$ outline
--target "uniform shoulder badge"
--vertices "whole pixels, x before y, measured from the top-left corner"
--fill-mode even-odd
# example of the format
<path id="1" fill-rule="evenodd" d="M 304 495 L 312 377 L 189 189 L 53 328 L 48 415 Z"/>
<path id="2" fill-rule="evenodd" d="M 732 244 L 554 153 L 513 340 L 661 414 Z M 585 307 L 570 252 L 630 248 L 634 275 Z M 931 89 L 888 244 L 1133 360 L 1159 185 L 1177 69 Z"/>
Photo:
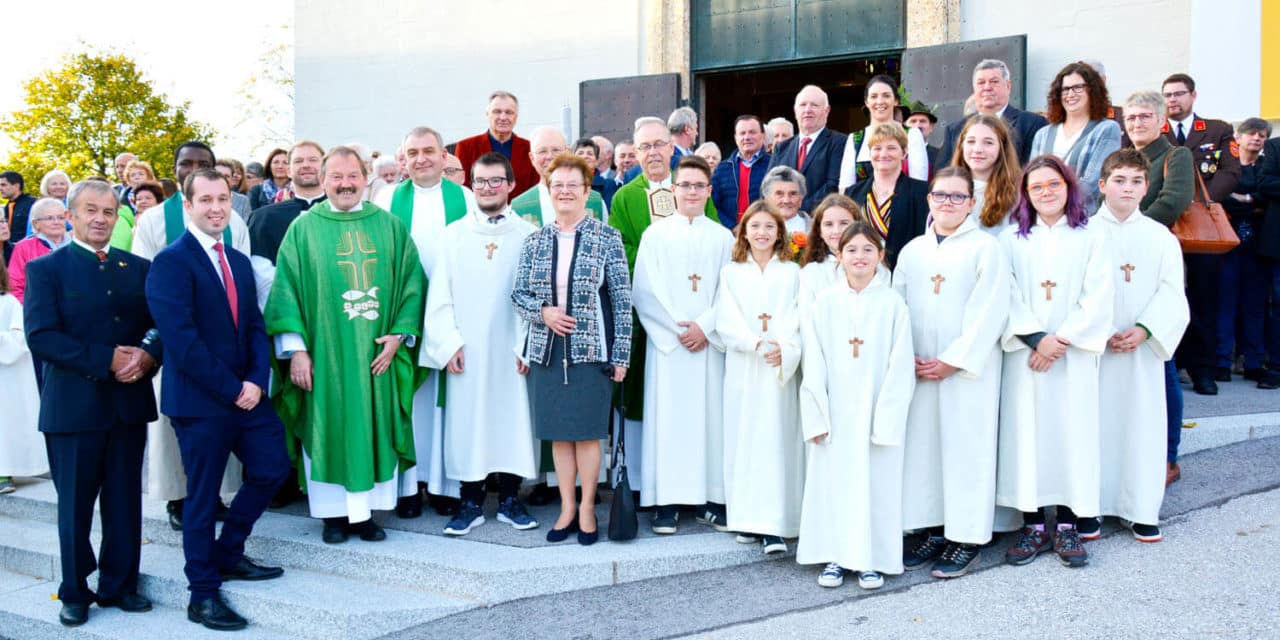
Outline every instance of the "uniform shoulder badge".
<path id="1" fill-rule="evenodd" d="M 1172 130 L 1171 129 L 1169 124 L 1167 120 L 1162 127 L 1161 129 L 1161 133 L 1168 133 Z"/>
<path id="2" fill-rule="evenodd" d="M 1206 131 L 1206 123 L 1202 120 L 1196 119 L 1193 124 L 1193 131 Z"/>
<path id="3" fill-rule="evenodd" d="M 1232 156 L 1236 158 L 1240 158 L 1240 152 L 1238 143 L 1233 138 L 1229 143 L 1229 151 Z"/>

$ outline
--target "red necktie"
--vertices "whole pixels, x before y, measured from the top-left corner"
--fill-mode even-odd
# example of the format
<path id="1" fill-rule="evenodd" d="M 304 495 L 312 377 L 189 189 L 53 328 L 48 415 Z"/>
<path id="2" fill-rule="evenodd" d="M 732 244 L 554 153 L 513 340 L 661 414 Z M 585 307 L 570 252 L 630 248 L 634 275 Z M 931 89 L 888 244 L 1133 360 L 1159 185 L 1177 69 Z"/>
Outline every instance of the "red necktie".
<path id="1" fill-rule="evenodd" d="M 804 137 L 801 141 L 799 150 L 796 170 L 802 170 L 807 154 L 807 148 L 812 140 L 808 137 Z"/>
<path id="2" fill-rule="evenodd" d="M 105 263 L 108 255 L 109 254 L 105 251 L 100 250 L 95 252 L 95 254 L 98 259 L 100 263 Z"/>
<path id="3" fill-rule="evenodd" d="M 218 254 L 225 289 L 234 324 L 238 329 L 238 300 L 236 288 L 232 274 L 228 263 L 225 258 L 224 248 L 221 242 L 214 243 L 214 248 Z"/>

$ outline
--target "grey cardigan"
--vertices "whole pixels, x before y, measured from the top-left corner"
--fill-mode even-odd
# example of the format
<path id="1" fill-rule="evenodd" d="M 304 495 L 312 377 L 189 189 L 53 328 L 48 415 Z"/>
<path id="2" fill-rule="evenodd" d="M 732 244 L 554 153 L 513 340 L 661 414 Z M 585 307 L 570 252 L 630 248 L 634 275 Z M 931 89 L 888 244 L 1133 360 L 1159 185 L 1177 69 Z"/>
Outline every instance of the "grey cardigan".
<path id="1" fill-rule="evenodd" d="M 1062 159 L 1075 173 L 1088 215 L 1092 216 L 1098 211 L 1100 200 L 1099 183 L 1102 165 L 1106 157 L 1121 147 L 1121 134 L 1119 125 L 1111 119 L 1090 121 Z M 1061 129 L 1062 124 L 1051 124 L 1040 129 L 1035 135 L 1031 149 L 1031 157 L 1052 153 L 1055 140 Z"/>
<path id="2" fill-rule="evenodd" d="M 571 364 L 608 362 L 616 366 L 628 367 L 630 359 L 632 326 L 631 284 L 620 232 L 589 216 L 576 227 L 568 293 L 568 314 L 576 320 L 576 327 L 568 337 L 568 356 Z M 557 227 L 552 223 L 525 238 L 511 299 L 518 315 L 531 324 L 525 347 L 526 359 L 544 366 L 549 366 L 552 333 L 541 317 L 542 307 L 555 305 L 555 280 L 557 252 Z"/>

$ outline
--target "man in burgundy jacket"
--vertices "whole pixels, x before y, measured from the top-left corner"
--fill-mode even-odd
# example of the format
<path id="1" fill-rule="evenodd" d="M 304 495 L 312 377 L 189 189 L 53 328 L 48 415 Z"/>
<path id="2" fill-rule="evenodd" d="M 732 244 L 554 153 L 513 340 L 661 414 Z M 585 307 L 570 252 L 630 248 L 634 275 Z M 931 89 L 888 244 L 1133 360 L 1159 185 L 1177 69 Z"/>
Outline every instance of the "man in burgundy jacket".
<path id="1" fill-rule="evenodd" d="M 515 174 L 515 185 L 511 193 L 522 193 L 538 183 L 538 175 L 531 163 L 529 141 L 514 134 L 514 129 L 518 116 L 518 100 L 512 93 L 499 90 L 491 94 L 486 112 L 489 124 L 488 131 L 459 141 L 456 146 L 456 154 L 463 167 L 471 167 L 480 156 L 492 151 L 506 156 L 512 163 Z M 470 176 L 464 185 L 470 187 Z"/>

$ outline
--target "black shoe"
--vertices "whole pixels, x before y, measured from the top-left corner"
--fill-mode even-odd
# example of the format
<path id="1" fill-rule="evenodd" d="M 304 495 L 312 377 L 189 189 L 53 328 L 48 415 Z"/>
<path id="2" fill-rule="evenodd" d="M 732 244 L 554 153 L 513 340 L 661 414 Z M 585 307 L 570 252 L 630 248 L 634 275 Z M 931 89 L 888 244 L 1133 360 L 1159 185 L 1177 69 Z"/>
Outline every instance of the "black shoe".
<path id="1" fill-rule="evenodd" d="M 1230 367 L 1216 367 L 1214 378 L 1216 382 L 1232 382 L 1232 371 Z M 1246 376 L 1247 378 L 1247 371 Z"/>
<path id="2" fill-rule="evenodd" d="M 956 578 L 964 575 L 978 562 L 980 554 L 978 545 L 951 543 L 947 543 L 947 547 L 932 568 L 931 575 L 937 578 Z"/>
<path id="3" fill-rule="evenodd" d="M 176 500 L 174 501 L 169 501 L 166 506 L 166 510 L 168 515 L 168 521 L 171 528 L 175 531 L 182 531 L 183 527 L 183 517 L 184 500 Z"/>
<path id="4" fill-rule="evenodd" d="M 1245 379 L 1256 382 L 1259 389 L 1275 389 L 1280 388 L 1280 372 L 1273 371 L 1263 368 L 1245 370 L 1244 375 Z"/>
<path id="5" fill-rule="evenodd" d="M 945 538 L 941 536 L 927 535 L 908 549 L 904 549 L 903 558 L 904 569 L 909 570 L 921 568 L 941 556 L 949 546 Z"/>
<path id="6" fill-rule="evenodd" d="M 1097 540 L 1101 535 L 1101 518 L 1097 517 L 1079 517 L 1077 521 L 1077 531 L 1081 540 L 1086 541 Z"/>
<path id="7" fill-rule="evenodd" d="M 385 540 L 386 536 L 385 530 L 379 526 L 370 519 L 363 522 L 354 524 L 350 527 L 353 532 L 357 533 L 362 540 L 373 542 Z"/>
<path id="8" fill-rule="evenodd" d="M 225 521 L 229 511 L 228 506 L 219 499 L 215 514 L 215 521 Z"/>
<path id="9" fill-rule="evenodd" d="M 707 503 L 695 518 L 696 521 L 702 524 L 713 527 L 716 531 L 723 532 L 728 532 L 726 508 L 725 505 L 714 503 Z"/>
<path id="10" fill-rule="evenodd" d="M 578 531 L 577 536 L 578 543 L 583 546 L 590 546 L 597 542 L 599 534 L 598 527 L 596 531 L 588 532 L 580 530 Z"/>
<path id="11" fill-rule="evenodd" d="M 277 491 L 270 503 L 270 507 L 274 509 L 279 509 L 288 506 L 302 497 L 301 491 L 296 481 L 296 474 L 291 474 L 290 479 L 285 482 Z"/>
<path id="12" fill-rule="evenodd" d="M 98 600 L 98 605 L 103 608 L 118 608 L 126 612 L 144 612 L 152 610 L 152 602 L 148 599 L 136 593 L 122 595 L 118 597 Z"/>
<path id="13" fill-rule="evenodd" d="M 89 615 L 89 603 L 73 603 L 63 602 L 59 616 L 59 620 L 62 625 L 68 627 L 76 627 L 82 625 L 87 622 Z"/>
<path id="14" fill-rule="evenodd" d="M 676 506 L 666 505 L 656 507 L 651 526 L 654 533 L 662 535 L 669 535 L 677 532 L 679 511 Z"/>
<path id="15" fill-rule="evenodd" d="M 559 500 L 559 492 L 544 483 L 540 483 L 533 488 L 528 495 L 526 501 L 530 506 L 543 506 L 551 504 Z"/>
<path id="16" fill-rule="evenodd" d="M 212 598 L 196 604 L 189 605 L 187 612 L 188 620 L 202 625 L 212 630 L 229 631 L 244 629 L 248 624 L 246 620 L 228 607 L 219 596 L 216 595 Z"/>
<path id="17" fill-rule="evenodd" d="M 445 496 L 436 495 L 428 493 L 426 503 L 433 508 L 438 515 L 450 517 L 458 513 L 462 502 L 458 499 Z"/>
<path id="18" fill-rule="evenodd" d="M 546 539 L 548 542 L 557 543 L 566 540 L 570 534 L 579 530 L 579 524 L 578 519 L 576 516 L 567 527 L 563 529 L 558 529 L 552 528 L 547 534 Z"/>
<path id="19" fill-rule="evenodd" d="M 255 563 L 246 557 L 242 557 L 237 565 L 221 572 L 222 581 L 229 581 L 234 580 L 255 581 L 268 580 L 281 577 L 284 572 L 284 568 L 264 566 Z"/>
<path id="20" fill-rule="evenodd" d="M 349 533 L 349 524 L 346 518 L 325 518 L 322 539 L 327 544 L 339 544 L 347 541 Z"/>
<path id="21" fill-rule="evenodd" d="M 420 517 L 423 512 L 423 500 L 420 492 L 413 495 L 402 497 L 398 500 L 395 510 L 397 517 L 404 519 L 411 519 Z"/>
<path id="22" fill-rule="evenodd" d="M 1200 371 L 1192 375 L 1193 388 L 1196 393 L 1202 395 L 1218 395 L 1218 386 L 1211 372 Z"/>

